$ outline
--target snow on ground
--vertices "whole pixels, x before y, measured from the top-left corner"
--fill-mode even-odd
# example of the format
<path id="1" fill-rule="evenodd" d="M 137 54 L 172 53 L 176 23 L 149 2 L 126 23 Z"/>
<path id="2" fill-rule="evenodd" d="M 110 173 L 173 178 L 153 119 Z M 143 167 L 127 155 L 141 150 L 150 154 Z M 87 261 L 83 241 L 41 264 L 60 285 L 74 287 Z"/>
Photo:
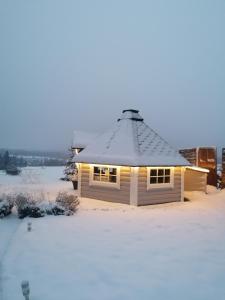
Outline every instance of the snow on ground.
<path id="1" fill-rule="evenodd" d="M 59 179 L 63 177 L 63 173 L 64 167 L 27 167 L 22 169 L 22 171 L 19 176 L 5 175 L 4 171 L 0 171 L 0 193 L 9 192 L 9 193 L 24 192 L 36 192 L 40 191 L 44 192 L 49 199 L 50 200 L 54 199 L 54 198 L 58 192 L 66 190 L 72 192 L 73 190 L 71 182 L 66 182 Z"/>
<path id="2" fill-rule="evenodd" d="M 0 299 L 2 300 L 3 286 L 2 288 L 3 280 L 3 276 L 2 265 L 4 258 L 7 254 L 7 251 L 11 245 L 12 240 L 19 225 L 21 221 L 13 215 L 12 215 L 4 219 L 0 219 Z"/>
<path id="3" fill-rule="evenodd" d="M 133 300 L 146 299 L 162 300 L 166 299 L 197 300 L 224 300 L 225 290 L 225 191 L 220 192 L 210 187 L 208 196 L 201 193 L 187 193 L 186 196 L 192 201 L 142 207 L 134 207 L 123 205 L 83 199 L 78 213 L 72 217 L 60 216 L 56 217 L 50 216 L 38 219 L 32 219 L 33 232 L 27 232 L 27 219 L 22 220 L 9 244 L 2 263 L 2 276 L 3 300 L 23 300 L 19 285 L 23 279 L 29 279 L 31 288 L 31 300 L 57 300 L 68 299 L 91 300 L 100 299 L 115 300 L 126 299 Z M 0 221 L 0 236 L 5 235 L 15 220 L 13 216 Z M 49 186 L 55 185 L 49 181 Z"/>

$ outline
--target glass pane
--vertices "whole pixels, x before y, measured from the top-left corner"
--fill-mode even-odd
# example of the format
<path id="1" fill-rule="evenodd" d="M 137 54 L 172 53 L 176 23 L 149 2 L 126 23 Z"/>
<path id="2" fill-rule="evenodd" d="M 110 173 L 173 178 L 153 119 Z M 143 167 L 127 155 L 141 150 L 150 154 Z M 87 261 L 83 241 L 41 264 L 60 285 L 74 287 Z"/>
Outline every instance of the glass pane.
<path id="1" fill-rule="evenodd" d="M 157 176 L 157 169 L 151 169 L 150 176 Z"/>
<path id="2" fill-rule="evenodd" d="M 106 182 L 110 181 L 109 180 L 108 176 L 102 175 L 101 176 L 101 181 Z"/>
<path id="3" fill-rule="evenodd" d="M 109 174 L 112 175 L 116 175 L 116 173 L 117 169 L 115 168 L 109 168 Z"/>
<path id="4" fill-rule="evenodd" d="M 165 175 L 170 175 L 170 169 L 165 169 Z"/>
<path id="5" fill-rule="evenodd" d="M 170 183 L 170 178 L 171 177 L 167 176 L 165 178 L 165 183 Z"/>
<path id="6" fill-rule="evenodd" d="M 116 182 L 116 176 L 110 175 L 109 178 L 109 182 L 117 183 Z"/>
<path id="7" fill-rule="evenodd" d="M 158 172 L 158 176 L 163 176 L 164 174 L 164 169 L 159 169 Z"/>
<path id="8" fill-rule="evenodd" d="M 101 174 L 106 175 L 108 174 L 108 168 L 104 168 L 104 166 L 101 170 Z"/>
<path id="9" fill-rule="evenodd" d="M 98 175 L 94 174 L 93 180 L 98 181 L 100 181 L 100 175 L 96 174 Z"/>
<path id="10" fill-rule="evenodd" d="M 97 174 L 95 173 L 100 174 L 100 168 L 98 167 L 94 167 L 94 173 Z"/>
<path id="11" fill-rule="evenodd" d="M 158 177 L 158 183 L 163 183 L 163 181 L 164 177 Z"/>
<path id="12" fill-rule="evenodd" d="M 157 177 L 150 177 L 150 184 L 156 184 L 157 182 Z"/>

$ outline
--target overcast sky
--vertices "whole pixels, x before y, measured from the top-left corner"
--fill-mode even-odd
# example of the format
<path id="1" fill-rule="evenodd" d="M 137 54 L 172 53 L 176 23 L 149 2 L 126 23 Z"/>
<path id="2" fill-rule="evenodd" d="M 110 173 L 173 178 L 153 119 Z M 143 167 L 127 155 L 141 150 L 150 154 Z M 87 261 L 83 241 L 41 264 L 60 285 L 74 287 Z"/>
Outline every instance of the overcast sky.
<path id="1" fill-rule="evenodd" d="M 207 145 L 225 146 L 225 0 L 167 0 L 163 1 L 139 0 L 101 0 L 0 0 L 0 147 L 34 149 L 65 150 L 71 144 L 73 129 L 101 132 L 110 128 L 120 115 L 122 110 L 130 108 L 139 109 L 146 122 L 174 146 L 181 147 Z"/>

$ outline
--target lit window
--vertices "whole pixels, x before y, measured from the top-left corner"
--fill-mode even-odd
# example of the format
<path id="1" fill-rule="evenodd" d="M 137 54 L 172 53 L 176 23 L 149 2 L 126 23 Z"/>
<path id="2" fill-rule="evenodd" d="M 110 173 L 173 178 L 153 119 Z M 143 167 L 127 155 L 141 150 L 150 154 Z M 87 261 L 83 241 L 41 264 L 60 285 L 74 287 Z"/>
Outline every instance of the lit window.
<path id="1" fill-rule="evenodd" d="M 173 185 L 173 168 L 157 168 L 153 167 L 155 168 L 148 168 L 148 172 L 147 181 L 148 179 L 147 185 L 148 189 L 152 188 L 167 187 L 172 187 Z"/>
<path id="2" fill-rule="evenodd" d="M 103 166 L 93 165 L 95 166 L 91 166 L 90 180 L 90 184 L 93 185 L 106 185 L 119 187 L 119 167 L 109 166 Z"/>

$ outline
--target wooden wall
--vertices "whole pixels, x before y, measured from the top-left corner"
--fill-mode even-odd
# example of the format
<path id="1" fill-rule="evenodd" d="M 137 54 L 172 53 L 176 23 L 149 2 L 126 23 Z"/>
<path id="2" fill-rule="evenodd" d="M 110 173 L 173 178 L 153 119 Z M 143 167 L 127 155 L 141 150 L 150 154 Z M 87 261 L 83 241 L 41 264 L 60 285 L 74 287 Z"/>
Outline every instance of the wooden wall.
<path id="1" fill-rule="evenodd" d="M 153 189 L 147 190 L 147 168 L 145 167 L 140 167 L 139 169 L 138 184 L 138 205 L 144 205 L 155 204 L 171 202 L 181 201 L 181 167 L 175 167 L 174 170 L 174 186 L 173 188 L 169 188 Z"/>
<path id="2" fill-rule="evenodd" d="M 206 179 L 207 173 L 205 173 L 190 169 L 186 169 L 184 177 L 184 190 L 187 191 L 201 191 L 206 192 Z"/>
<path id="3" fill-rule="evenodd" d="M 87 164 L 81 164 L 81 197 L 89 198 L 113 202 L 128 204 L 130 203 L 130 167 L 121 167 L 120 170 L 120 189 L 117 189 L 112 187 L 94 186 L 90 186 L 89 183 L 89 178 L 90 166 Z"/>

